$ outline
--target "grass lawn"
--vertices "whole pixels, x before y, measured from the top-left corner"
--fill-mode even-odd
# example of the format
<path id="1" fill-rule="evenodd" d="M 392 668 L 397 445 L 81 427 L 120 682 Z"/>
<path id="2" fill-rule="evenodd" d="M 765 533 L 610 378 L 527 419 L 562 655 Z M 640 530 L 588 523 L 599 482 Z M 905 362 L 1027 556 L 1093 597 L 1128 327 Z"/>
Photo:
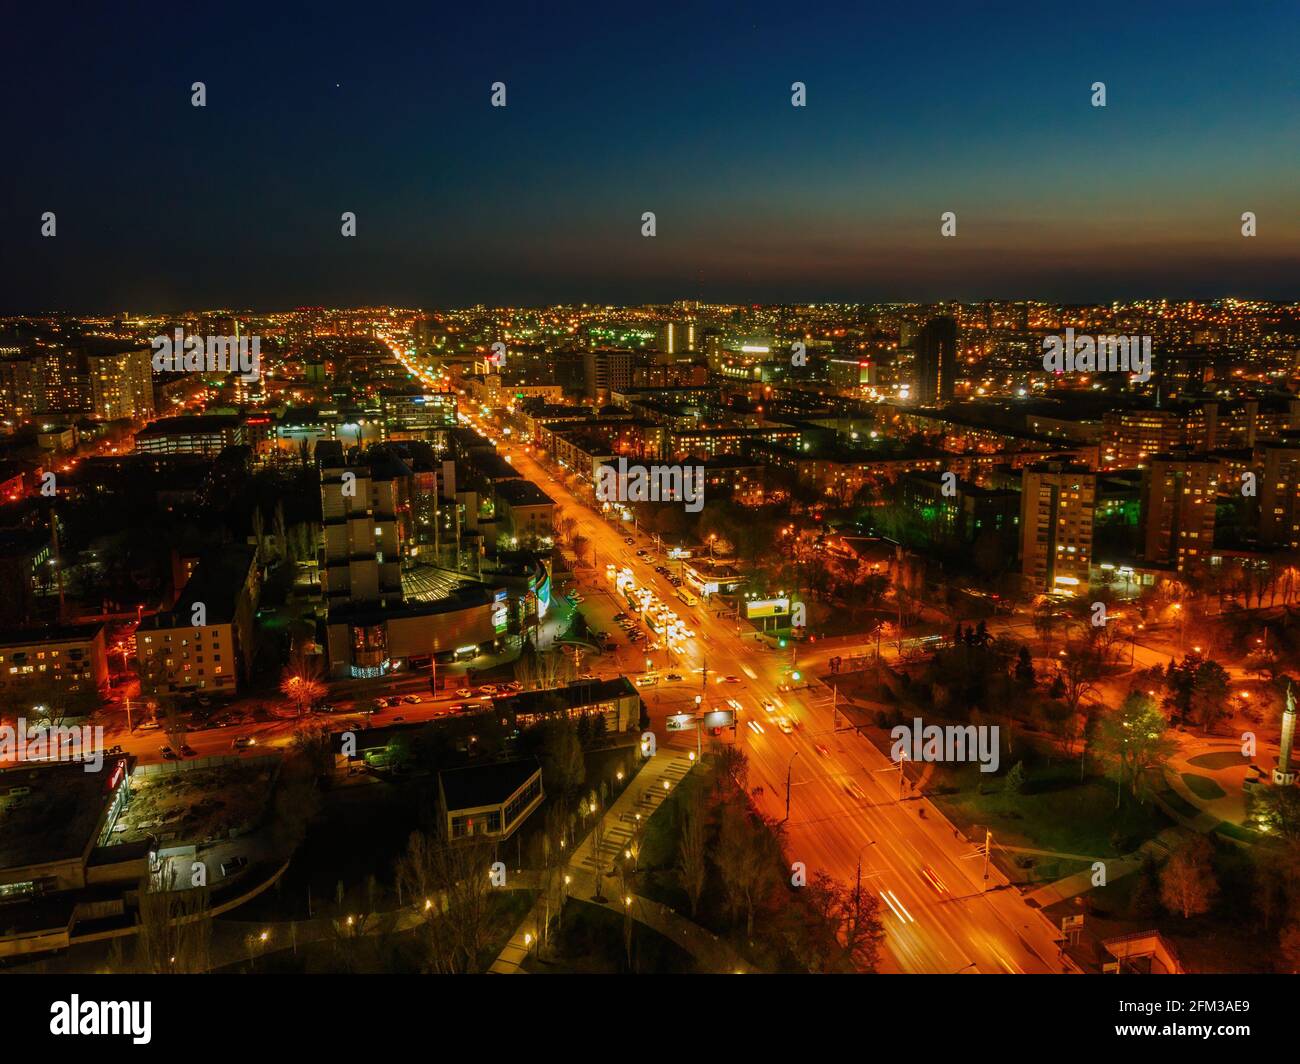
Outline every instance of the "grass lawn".
<path id="1" fill-rule="evenodd" d="M 630 961 L 625 939 L 625 924 L 622 916 L 601 906 L 571 898 L 566 901 L 561 927 L 552 937 L 544 959 L 531 954 L 522 965 L 529 974 L 610 974 L 633 973 L 677 974 L 697 971 L 692 957 L 670 940 L 642 924 L 634 924 L 632 930 Z"/>
<path id="2" fill-rule="evenodd" d="M 969 833 L 978 826 L 991 828 L 998 843 L 1093 857 L 1119 856 L 1131 852 L 1170 824 L 1153 803 L 1138 804 L 1126 792 L 1117 811 L 1115 783 L 1092 776 L 1080 782 L 1078 763 L 1057 761 L 1035 765 L 1026 757 L 1027 781 L 1021 794 L 1006 793 L 1002 778 L 981 773 L 976 763 L 937 766 L 930 790 L 933 798 L 956 824 Z"/>
<path id="3" fill-rule="evenodd" d="M 1211 800 L 1223 797 L 1226 793 L 1212 778 L 1193 773 L 1184 772 L 1179 774 L 1183 782 L 1194 795 L 1204 800 Z"/>
<path id="4" fill-rule="evenodd" d="M 1186 919 L 1159 906 L 1142 914 L 1132 910 L 1132 897 L 1140 882 L 1137 874 L 1122 877 L 1090 892 L 1084 927 L 1089 934 L 1101 939 L 1157 929 L 1170 941 L 1187 971 L 1203 973 L 1269 972 L 1269 959 L 1276 950 L 1277 927 L 1265 932 L 1256 916 L 1252 899 L 1254 887 L 1250 854 L 1230 844 L 1222 843 L 1216 846 L 1214 865 L 1220 892 L 1213 907 L 1205 914 Z M 1081 912 L 1072 900 L 1047 910 L 1054 919 Z"/>

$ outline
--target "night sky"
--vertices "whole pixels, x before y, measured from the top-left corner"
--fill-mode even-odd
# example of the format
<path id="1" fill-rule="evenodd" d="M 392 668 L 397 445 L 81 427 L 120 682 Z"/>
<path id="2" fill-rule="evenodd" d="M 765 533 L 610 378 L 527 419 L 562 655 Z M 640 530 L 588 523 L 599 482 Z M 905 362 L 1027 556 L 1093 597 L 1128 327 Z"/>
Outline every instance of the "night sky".
<path id="1" fill-rule="evenodd" d="M 431 306 L 694 298 L 745 301 L 1026 298 L 1079 301 L 1150 296 L 1297 298 L 1300 265 L 1300 13 L 1295 4 L 1068 4 L 894 4 L 655 5 L 615 14 L 602 5 L 477 3 L 450 7 L 319 3 L 283 11 L 274 4 L 113 5 L 60 15 L 35 5 L 7 21 L 0 75 L 0 313 L 388 304 Z M 1244 240 L 1239 215 L 1256 211 L 1260 236 Z M 940 214 L 957 212 L 957 238 L 940 238 Z M 507 83 L 508 107 L 489 107 L 490 84 Z M 340 236 L 341 212 L 357 212 L 358 237 Z M 790 106 L 790 83 L 807 83 L 808 107 Z M 40 237 L 40 215 L 55 210 L 59 235 Z M 641 237 L 641 212 L 657 212 L 658 236 Z M 190 84 L 206 82 L 207 108 L 190 106 Z M 1106 82 L 1108 107 L 1089 105 L 1093 81 Z"/>

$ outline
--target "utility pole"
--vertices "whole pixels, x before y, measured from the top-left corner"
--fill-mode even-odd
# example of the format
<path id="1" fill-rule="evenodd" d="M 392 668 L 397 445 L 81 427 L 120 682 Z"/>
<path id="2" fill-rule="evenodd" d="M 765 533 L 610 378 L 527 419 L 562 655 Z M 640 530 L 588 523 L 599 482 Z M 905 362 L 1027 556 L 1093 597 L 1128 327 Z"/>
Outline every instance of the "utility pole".
<path id="1" fill-rule="evenodd" d="M 903 764 L 906 759 L 906 751 L 900 751 L 900 756 L 898 761 L 899 771 L 899 799 L 901 800 L 903 794 L 904 778 Z"/>
<path id="2" fill-rule="evenodd" d="M 984 889 L 987 890 L 989 858 L 990 854 L 992 836 L 991 829 L 986 828 L 986 835 L 984 851 L 984 867 L 983 871 Z"/>
<path id="3" fill-rule="evenodd" d="M 786 796 L 785 821 L 788 823 L 790 812 L 792 777 L 792 770 L 793 760 L 799 756 L 800 751 L 795 751 L 791 757 L 787 769 Z"/>

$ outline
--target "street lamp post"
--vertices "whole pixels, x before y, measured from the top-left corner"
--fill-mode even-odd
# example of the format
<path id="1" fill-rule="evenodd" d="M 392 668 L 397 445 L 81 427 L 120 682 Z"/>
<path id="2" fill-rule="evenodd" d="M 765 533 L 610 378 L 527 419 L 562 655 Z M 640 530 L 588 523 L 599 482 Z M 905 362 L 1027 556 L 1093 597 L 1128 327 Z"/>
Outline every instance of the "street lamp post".
<path id="1" fill-rule="evenodd" d="M 792 778 L 792 770 L 793 760 L 799 756 L 800 751 L 795 751 L 789 761 L 787 769 L 785 822 L 788 822 L 790 813 Z"/>

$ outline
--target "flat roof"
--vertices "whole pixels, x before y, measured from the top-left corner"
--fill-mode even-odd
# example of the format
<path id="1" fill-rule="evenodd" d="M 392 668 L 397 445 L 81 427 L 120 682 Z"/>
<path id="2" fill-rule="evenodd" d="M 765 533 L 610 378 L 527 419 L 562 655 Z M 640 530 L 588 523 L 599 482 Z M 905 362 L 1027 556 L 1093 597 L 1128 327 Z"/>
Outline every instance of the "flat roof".
<path id="1" fill-rule="evenodd" d="M 536 758 L 530 758 L 468 766 L 439 772 L 439 783 L 448 810 L 476 808 L 504 803 L 535 775 L 540 772 L 541 766 Z"/>
<path id="2" fill-rule="evenodd" d="M 105 758 L 100 771 L 87 772 L 80 762 L 32 763 L 0 771 L 0 871 L 82 857 L 89 852 L 109 799 L 108 784 L 115 774 L 117 764 L 126 761 L 126 757 Z M 28 789 L 29 793 L 15 795 L 14 790 Z"/>
<path id="3" fill-rule="evenodd" d="M 620 676 L 611 679 L 576 682 L 555 688 L 522 692 L 506 697 L 499 697 L 492 702 L 495 709 L 506 710 L 514 714 L 524 714 L 554 712 L 557 707 L 576 708 L 638 694 L 636 689 L 626 677 Z"/>

